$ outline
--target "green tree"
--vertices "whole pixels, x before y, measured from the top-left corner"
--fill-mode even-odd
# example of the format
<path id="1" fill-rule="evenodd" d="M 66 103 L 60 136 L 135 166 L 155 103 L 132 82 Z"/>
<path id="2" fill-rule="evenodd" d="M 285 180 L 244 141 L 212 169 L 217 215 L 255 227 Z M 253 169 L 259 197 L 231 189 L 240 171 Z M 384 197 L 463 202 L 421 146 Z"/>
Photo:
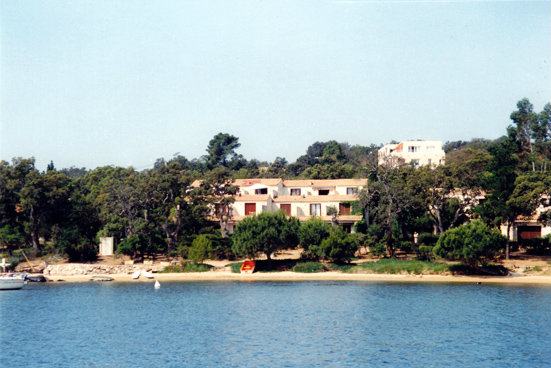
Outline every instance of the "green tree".
<path id="1" fill-rule="evenodd" d="M 188 258 L 192 260 L 197 263 L 202 263 L 206 259 L 212 258 L 213 252 L 213 247 L 212 242 L 206 234 L 201 234 L 194 239 L 188 253 Z"/>
<path id="2" fill-rule="evenodd" d="M 298 243 L 298 233 L 300 225 L 298 219 L 291 217 L 287 218 L 283 212 L 279 211 L 275 213 L 265 212 L 258 215 L 246 218 L 238 224 L 232 237 L 233 244 L 232 249 L 235 254 L 242 257 L 254 258 L 260 252 L 265 254 L 269 261 L 273 253 L 279 250 L 295 247 Z"/>
<path id="3" fill-rule="evenodd" d="M 237 193 L 239 188 L 233 184 L 234 180 L 229 175 L 228 171 L 224 168 L 220 167 L 213 170 L 207 174 L 199 189 L 199 193 L 211 207 L 214 212 L 214 215 L 218 220 L 222 237 L 227 236 L 227 225 L 232 216 L 232 205 L 235 201 L 234 195 Z"/>
<path id="4" fill-rule="evenodd" d="M 298 236 L 300 244 L 303 249 L 303 255 L 308 258 L 317 258 L 319 254 L 319 248 L 323 240 L 327 238 L 331 231 L 330 225 L 318 218 L 314 217 L 301 224 L 299 229 Z"/>
<path id="5" fill-rule="evenodd" d="M 491 229 L 481 221 L 477 220 L 446 231 L 439 239 L 433 250 L 434 254 L 441 257 L 452 260 L 460 260 L 468 264 L 473 267 L 478 267 L 479 263 L 483 265 L 495 257 L 497 253 L 505 247 L 506 238 L 498 231 Z"/>
<path id="6" fill-rule="evenodd" d="M 220 166 L 228 168 L 231 161 L 238 158 L 235 150 L 240 147 L 240 144 L 237 137 L 226 133 L 217 133 L 209 142 L 207 149 L 207 163 L 209 168 L 212 169 Z"/>
<path id="7" fill-rule="evenodd" d="M 4 247 L 6 247 L 10 256 L 12 255 L 12 251 L 16 249 L 21 246 L 24 242 L 24 238 L 17 227 L 14 227 L 10 225 L 6 225 L 0 229 L 0 244 Z"/>

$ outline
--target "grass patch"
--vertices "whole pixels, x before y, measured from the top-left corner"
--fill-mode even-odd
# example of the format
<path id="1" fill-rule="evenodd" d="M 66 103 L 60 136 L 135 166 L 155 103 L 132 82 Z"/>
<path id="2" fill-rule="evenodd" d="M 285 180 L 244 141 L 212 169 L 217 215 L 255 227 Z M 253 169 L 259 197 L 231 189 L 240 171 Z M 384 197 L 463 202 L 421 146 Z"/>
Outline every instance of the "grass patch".
<path id="1" fill-rule="evenodd" d="M 293 272 L 308 273 L 314 273 L 321 272 L 325 271 L 325 267 L 322 263 L 316 262 L 304 262 L 302 263 L 298 263 L 291 269 Z"/>
<path id="2" fill-rule="evenodd" d="M 525 273 L 537 272 L 541 272 L 542 270 L 543 269 L 539 266 L 535 266 L 533 267 L 529 267 L 525 269 Z"/>
<path id="3" fill-rule="evenodd" d="M 333 271 L 339 271 L 345 273 L 352 273 L 356 271 L 357 265 L 355 264 L 343 264 L 331 263 L 327 266 Z"/>
<path id="4" fill-rule="evenodd" d="M 164 268 L 160 273 L 172 273 L 193 272 L 205 272 L 209 271 L 213 266 L 207 264 L 199 263 L 186 262 L 176 265 L 171 265 Z"/>
<path id="5" fill-rule="evenodd" d="M 183 268 L 181 264 L 177 264 L 175 265 L 171 265 L 167 266 L 162 270 L 158 272 L 160 273 L 180 273 L 184 272 Z"/>
<path id="6" fill-rule="evenodd" d="M 355 269 L 359 271 L 369 271 L 377 273 L 390 274 L 404 274 L 402 273 L 411 274 L 441 274 L 449 271 L 450 269 L 449 265 L 440 263 L 435 263 L 426 261 L 412 260 L 383 259 L 373 262 L 366 262 L 359 264 Z"/>
<path id="7" fill-rule="evenodd" d="M 184 272 L 206 272 L 211 270 L 209 269 L 213 268 L 213 266 L 208 264 L 200 263 L 186 263 L 184 270 Z"/>
<path id="8" fill-rule="evenodd" d="M 225 265 L 226 267 L 230 267 L 233 274 L 234 273 L 240 273 L 240 269 L 243 263 L 244 262 L 233 262 L 235 263 L 230 263 Z"/>

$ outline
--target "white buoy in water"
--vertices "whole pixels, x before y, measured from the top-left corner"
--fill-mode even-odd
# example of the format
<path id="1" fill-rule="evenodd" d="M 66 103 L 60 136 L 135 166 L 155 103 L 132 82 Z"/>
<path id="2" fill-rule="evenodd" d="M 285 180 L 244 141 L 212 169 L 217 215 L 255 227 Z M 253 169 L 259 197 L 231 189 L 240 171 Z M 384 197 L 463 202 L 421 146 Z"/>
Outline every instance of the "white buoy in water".
<path id="1" fill-rule="evenodd" d="M 161 286 L 161 285 L 158 280 L 156 280 L 154 286 L 155 289 L 159 289 Z"/>

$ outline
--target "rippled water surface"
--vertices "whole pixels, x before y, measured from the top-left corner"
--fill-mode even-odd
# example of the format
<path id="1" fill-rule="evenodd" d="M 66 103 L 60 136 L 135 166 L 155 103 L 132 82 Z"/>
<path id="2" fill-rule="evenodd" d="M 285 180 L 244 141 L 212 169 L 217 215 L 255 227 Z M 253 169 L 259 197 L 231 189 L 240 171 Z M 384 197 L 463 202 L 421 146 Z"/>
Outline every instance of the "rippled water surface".
<path id="1" fill-rule="evenodd" d="M 551 287 L 524 287 L 477 285 L 378 283 L 368 282 L 253 282 L 209 282 L 165 283 L 158 291 L 149 283 L 30 284 L 24 290 L 0 292 L 0 366 L 11 367 L 305 367 L 314 366 L 337 367 L 551 367 Z"/>

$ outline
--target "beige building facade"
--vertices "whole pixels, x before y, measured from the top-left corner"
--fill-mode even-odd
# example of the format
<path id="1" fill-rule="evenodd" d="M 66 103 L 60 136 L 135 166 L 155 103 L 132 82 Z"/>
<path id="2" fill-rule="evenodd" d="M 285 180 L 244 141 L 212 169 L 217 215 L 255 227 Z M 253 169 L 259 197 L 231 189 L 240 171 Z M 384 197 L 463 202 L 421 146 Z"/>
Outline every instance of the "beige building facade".
<path id="1" fill-rule="evenodd" d="M 445 164 L 445 153 L 442 147 L 442 142 L 434 140 L 429 141 L 417 140 L 409 140 L 394 144 L 388 144 L 379 149 L 378 154 L 378 162 L 380 166 L 386 163 L 396 164 L 399 161 L 416 166 L 427 166 L 434 167 Z"/>
<path id="2" fill-rule="evenodd" d="M 318 217 L 327 222 L 337 221 L 346 230 L 352 232 L 354 224 L 362 219 L 361 215 L 352 213 L 352 203 L 358 200 L 358 194 L 367 184 L 367 179 L 303 180 L 263 179 L 237 179 L 234 183 L 239 189 L 232 207 L 231 218 L 228 224 L 228 231 L 232 232 L 239 221 L 246 217 L 265 212 L 275 212 L 281 210 L 287 215 L 296 217 L 301 221 L 306 221 L 313 217 Z M 336 211 L 336 216 L 330 213 Z"/>

